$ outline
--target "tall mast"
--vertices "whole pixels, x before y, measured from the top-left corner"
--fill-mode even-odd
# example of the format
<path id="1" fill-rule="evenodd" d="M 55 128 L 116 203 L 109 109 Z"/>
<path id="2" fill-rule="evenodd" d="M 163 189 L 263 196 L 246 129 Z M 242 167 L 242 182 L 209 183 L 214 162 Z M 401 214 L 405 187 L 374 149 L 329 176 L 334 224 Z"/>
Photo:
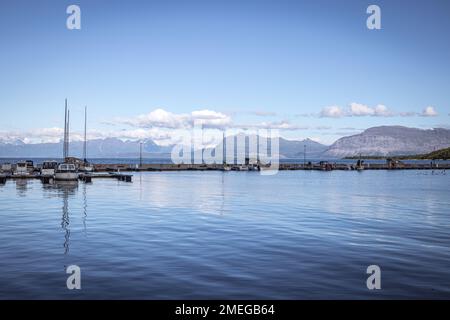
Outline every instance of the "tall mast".
<path id="1" fill-rule="evenodd" d="M 222 144 L 222 148 L 223 150 L 222 149 L 223 163 L 225 166 L 226 162 L 226 143 L 225 130 L 224 128 L 223 135 Z"/>
<path id="2" fill-rule="evenodd" d="M 67 142 L 66 151 L 67 155 L 65 156 L 68 157 L 69 155 L 69 145 L 70 137 L 69 139 L 70 135 L 70 108 L 67 112 L 67 140 L 66 144 Z"/>
<path id="3" fill-rule="evenodd" d="M 67 99 L 65 99 L 65 112 L 64 127 L 64 131 L 63 148 L 63 161 L 65 161 L 65 159 L 67 156 Z"/>
<path id="4" fill-rule="evenodd" d="M 304 161 L 303 162 L 305 168 L 306 162 L 306 143 L 305 141 L 304 148 Z"/>
<path id="5" fill-rule="evenodd" d="M 83 154 L 84 162 L 87 163 L 87 106 L 85 106 L 85 117 L 84 134 L 84 139 Z"/>
<path id="6" fill-rule="evenodd" d="M 142 158 L 142 141 L 140 141 L 140 154 L 139 167 L 141 170 L 142 166 L 142 161 L 143 163 Z"/>
<path id="7" fill-rule="evenodd" d="M 257 139 L 257 163 L 259 166 L 260 160 L 260 144 L 259 140 L 260 140 L 259 130 L 257 130 L 257 137 L 256 135 Z"/>

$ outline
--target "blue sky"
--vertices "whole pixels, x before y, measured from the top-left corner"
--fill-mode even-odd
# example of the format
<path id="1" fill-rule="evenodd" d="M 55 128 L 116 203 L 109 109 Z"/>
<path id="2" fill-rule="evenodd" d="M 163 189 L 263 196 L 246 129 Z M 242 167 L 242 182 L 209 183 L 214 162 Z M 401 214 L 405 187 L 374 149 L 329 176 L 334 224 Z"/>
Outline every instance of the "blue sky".
<path id="1" fill-rule="evenodd" d="M 291 139 L 310 137 L 329 144 L 342 135 L 351 134 L 372 126 L 393 124 L 424 128 L 450 126 L 450 1 L 426 1 L 330 0 L 286 1 L 213 0 L 203 1 L 105 1 L 101 0 L 79 1 L 4 1 L 0 2 L 0 137 L 26 137 L 44 140 L 60 133 L 51 129 L 63 127 L 64 98 L 68 98 L 71 109 L 72 131 L 82 131 L 84 105 L 88 105 L 91 136 L 121 136 L 116 132 L 130 132 L 122 136 L 132 138 L 148 131 L 151 137 L 195 117 L 193 111 L 210 110 L 197 113 L 215 123 L 238 127 L 250 125 L 283 128 L 282 135 Z M 366 26 L 366 9 L 371 3 L 381 7 L 382 30 L 369 30 Z M 66 25 L 66 7 L 72 3 L 81 7 L 81 30 L 67 30 Z"/>

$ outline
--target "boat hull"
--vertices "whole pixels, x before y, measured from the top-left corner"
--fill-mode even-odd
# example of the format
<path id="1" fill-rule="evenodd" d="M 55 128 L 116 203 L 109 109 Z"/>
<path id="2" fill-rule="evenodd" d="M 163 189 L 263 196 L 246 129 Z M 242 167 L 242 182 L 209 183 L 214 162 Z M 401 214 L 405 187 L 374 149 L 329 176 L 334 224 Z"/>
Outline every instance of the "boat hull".
<path id="1" fill-rule="evenodd" d="M 54 176 L 55 176 L 55 180 L 62 181 L 77 181 L 79 177 L 79 174 L 75 172 L 56 172 Z"/>
<path id="2" fill-rule="evenodd" d="M 41 175 L 44 176 L 53 176 L 55 174 L 55 170 L 53 169 L 42 169 L 41 171 Z"/>
<path id="3" fill-rule="evenodd" d="M 15 170 L 13 173 L 13 175 L 18 176 L 29 176 L 30 174 L 31 173 L 26 170 Z"/>

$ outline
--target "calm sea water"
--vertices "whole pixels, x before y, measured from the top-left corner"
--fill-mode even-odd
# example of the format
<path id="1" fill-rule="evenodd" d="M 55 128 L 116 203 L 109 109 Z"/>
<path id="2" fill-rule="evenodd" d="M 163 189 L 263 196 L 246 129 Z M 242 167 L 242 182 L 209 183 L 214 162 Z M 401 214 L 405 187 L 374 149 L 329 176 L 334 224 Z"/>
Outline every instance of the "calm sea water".
<path id="1" fill-rule="evenodd" d="M 409 171 L 319 172 L 288 171 L 272 176 L 263 176 L 255 172 L 158 172 L 135 174 L 131 184 L 114 180 L 94 180 L 92 184 L 63 184 L 45 187 L 38 181 L 9 181 L 0 188 L 0 299 L 25 298 L 103 299 L 108 298 L 170 299 L 251 298 L 295 299 L 326 298 L 450 298 L 450 172 Z M 371 291 L 366 288 L 366 267 L 373 264 L 380 265 L 382 290 Z M 74 264 L 81 267 L 81 290 L 66 290 L 66 266 Z"/>

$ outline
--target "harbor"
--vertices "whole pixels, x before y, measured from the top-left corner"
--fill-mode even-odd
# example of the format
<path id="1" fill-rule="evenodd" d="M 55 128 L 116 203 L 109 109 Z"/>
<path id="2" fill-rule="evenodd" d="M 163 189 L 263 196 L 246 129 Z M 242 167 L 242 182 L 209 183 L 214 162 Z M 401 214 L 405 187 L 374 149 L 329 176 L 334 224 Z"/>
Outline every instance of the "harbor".
<path id="1" fill-rule="evenodd" d="M 434 161 L 436 160 L 413 162 L 415 161 L 403 161 L 392 158 L 387 158 L 382 161 L 371 162 L 361 158 L 357 160 L 353 161 L 338 159 L 329 160 L 303 161 L 293 161 L 289 162 L 281 160 L 277 165 L 266 164 L 257 159 L 246 157 L 242 164 L 235 160 L 234 163 L 225 162 L 220 164 L 216 163 L 211 164 L 205 163 L 196 164 L 194 163 L 179 164 L 169 163 L 146 163 L 140 158 L 138 163 L 134 164 L 120 163 L 94 163 L 92 166 L 94 172 L 119 172 L 123 171 L 130 172 L 153 171 L 185 171 L 189 170 L 204 171 L 208 170 L 223 171 L 257 171 L 274 169 L 281 170 L 311 170 L 326 171 L 341 170 L 350 171 L 355 170 L 359 171 L 368 170 L 445 170 L 450 169 L 450 161 Z"/>
<path id="2" fill-rule="evenodd" d="M 218 171 L 242 171 L 247 172 L 251 171 L 280 170 L 298 170 L 331 171 L 335 170 L 348 171 L 383 170 L 433 170 L 445 174 L 445 170 L 450 169 L 450 161 L 441 162 L 433 160 L 414 163 L 403 161 L 397 158 L 387 158 L 377 163 L 366 162 L 362 157 L 346 162 L 341 159 L 310 161 L 306 161 L 306 145 L 303 162 L 280 162 L 277 156 L 269 161 L 260 161 L 259 136 L 257 136 L 257 152 L 255 156 L 244 150 L 245 155 L 236 152 L 229 159 L 226 155 L 225 143 L 226 139 L 224 134 L 222 148 L 224 162 L 220 163 L 206 163 L 203 159 L 204 150 L 200 150 L 202 154 L 201 163 L 196 163 L 195 158 L 188 158 L 189 163 L 144 163 L 142 152 L 142 142 L 140 146 L 139 163 L 96 163 L 87 161 L 87 107 L 84 108 L 84 135 L 82 159 L 70 156 L 69 150 L 70 140 L 70 111 L 68 107 L 67 99 L 65 99 L 64 131 L 63 142 L 63 154 L 62 163 L 55 160 L 46 160 L 36 166 L 33 160 L 19 160 L 14 163 L 6 162 L 0 164 L 0 185 L 4 185 L 9 180 L 40 179 L 43 184 L 51 184 L 57 181 L 80 181 L 91 184 L 94 179 L 114 179 L 125 182 L 132 182 L 132 172 L 155 171 L 205 171 L 209 170 Z"/>
<path id="3" fill-rule="evenodd" d="M 71 178 L 62 178 L 58 179 L 57 172 L 58 165 L 56 161 L 45 161 L 39 165 L 34 165 L 32 160 L 20 161 L 16 163 L 5 163 L 0 166 L 0 184 L 4 184 L 7 180 L 28 179 L 40 179 L 44 184 L 51 183 L 55 180 L 76 180 L 86 182 L 91 182 L 96 179 L 115 179 L 119 181 L 132 182 L 133 172 L 154 171 L 205 171 L 209 170 L 226 172 L 231 171 L 242 171 L 246 172 L 253 171 L 269 170 L 271 166 L 258 163 L 250 163 L 247 161 L 243 164 L 184 164 L 162 163 L 120 164 L 122 163 L 91 163 L 88 171 L 84 166 L 84 161 L 80 159 L 67 157 L 65 163 L 72 165 L 70 169 L 75 175 Z M 441 163 L 432 161 L 428 163 L 407 163 L 400 161 L 388 159 L 385 163 L 364 163 L 364 160 L 358 160 L 354 164 L 326 161 L 299 163 L 280 163 L 277 169 L 281 171 L 288 170 L 300 170 L 331 171 L 335 170 L 346 171 L 383 170 L 431 170 L 444 172 L 450 168 L 450 163 L 446 162 Z"/>
<path id="4" fill-rule="evenodd" d="M 68 107 L 67 98 L 65 104 L 64 130 L 63 145 L 63 161 L 59 162 L 55 160 L 47 160 L 39 165 L 35 165 L 33 160 L 18 161 L 15 163 L 2 163 L 0 166 L 0 185 L 5 184 L 7 180 L 15 180 L 40 179 L 43 184 L 52 184 L 56 181 L 68 181 L 75 182 L 82 181 L 86 183 L 91 183 L 93 179 L 103 178 L 116 179 L 119 181 L 132 182 L 132 175 L 128 174 L 122 174 L 118 172 L 114 173 L 94 173 L 94 167 L 87 160 L 87 107 L 84 108 L 84 132 L 83 155 L 83 159 L 74 158 L 69 156 L 70 129 L 70 111 Z"/>

